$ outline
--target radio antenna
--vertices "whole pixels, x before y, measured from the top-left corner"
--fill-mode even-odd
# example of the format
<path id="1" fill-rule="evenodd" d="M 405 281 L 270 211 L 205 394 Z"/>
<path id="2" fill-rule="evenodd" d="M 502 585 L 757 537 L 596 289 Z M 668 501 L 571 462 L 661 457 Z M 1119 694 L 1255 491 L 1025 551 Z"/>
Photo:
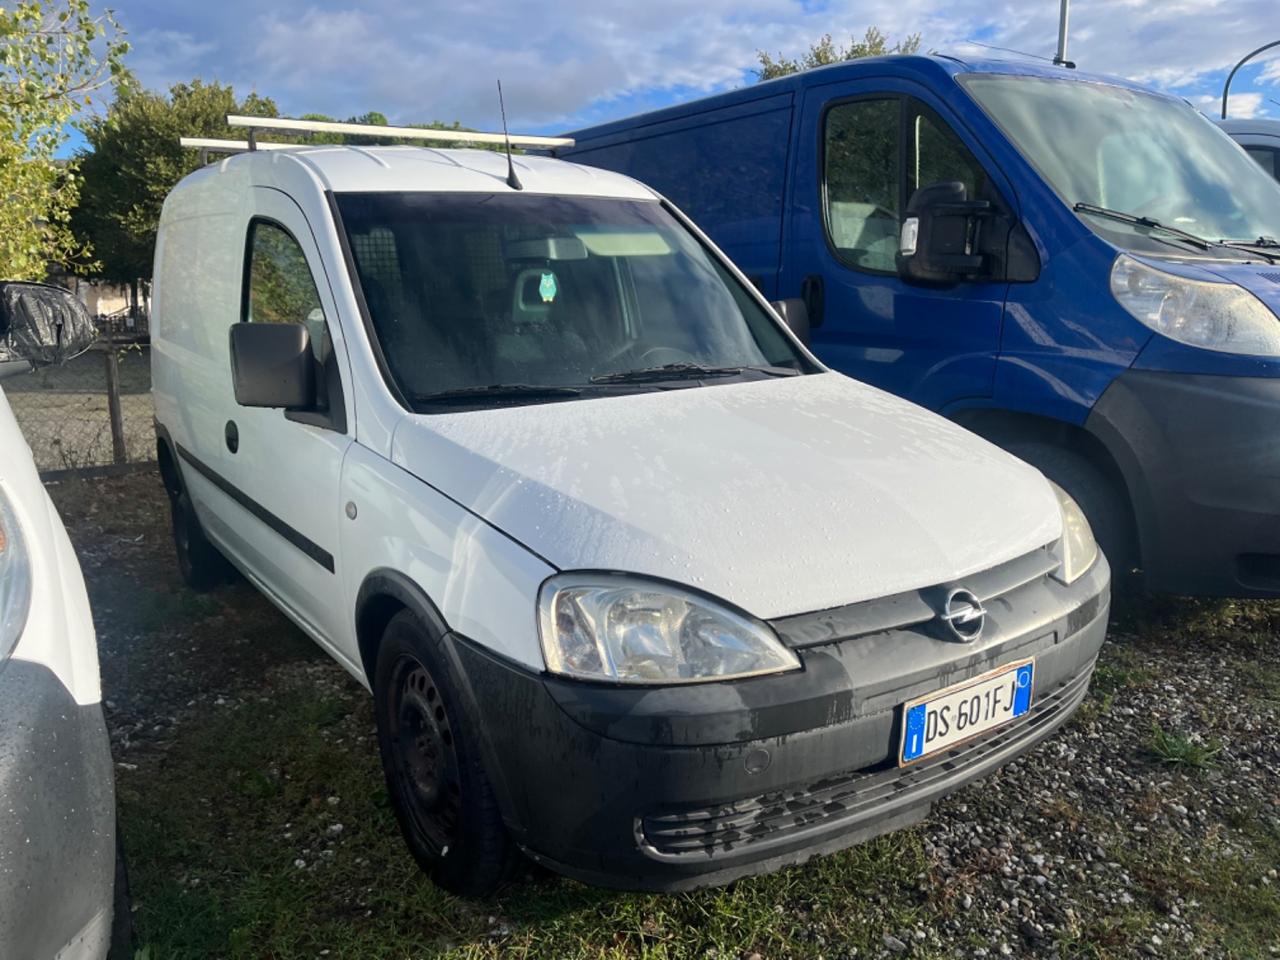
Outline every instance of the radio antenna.
<path id="1" fill-rule="evenodd" d="M 523 186 L 516 173 L 513 163 L 510 140 L 505 112 L 505 107 L 500 78 L 497 82 L 503 130 L 508 167 L 507 184 L 515 190 L 522 190 Z"/>

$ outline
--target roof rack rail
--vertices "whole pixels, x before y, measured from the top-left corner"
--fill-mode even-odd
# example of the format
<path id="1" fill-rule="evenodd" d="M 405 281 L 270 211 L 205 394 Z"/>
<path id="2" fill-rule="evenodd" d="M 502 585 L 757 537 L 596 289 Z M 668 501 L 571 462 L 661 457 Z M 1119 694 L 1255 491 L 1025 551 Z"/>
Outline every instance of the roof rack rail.
<path id="1" fill-rule="evenodd" d="M 250 151 L 264 145 L 257 142 L 257 131 L 294 132 L 316 132 L 430 141 L 505 144 L 508 138 L 504 134 L 456 130 L 364 124 L 344 122 L 301 120 L 285 118 L 272 118 L 229 115 L 226 120 L 229 126 L 246 128 L 249 132 L 247 146 Z M 550 148 L 574 146 L 573 138 L 521 135 L 511 135 L 509 141 L 512 146 Z"/>

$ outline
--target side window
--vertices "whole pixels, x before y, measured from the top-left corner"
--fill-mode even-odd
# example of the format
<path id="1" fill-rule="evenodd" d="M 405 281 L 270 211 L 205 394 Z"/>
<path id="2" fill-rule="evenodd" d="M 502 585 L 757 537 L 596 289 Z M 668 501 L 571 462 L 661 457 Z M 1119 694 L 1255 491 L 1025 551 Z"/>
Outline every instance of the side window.
<path id="1" fill-rule="evenodd" d="M 1269 147 L 1249 146 L 1245 148 L 1250 157 L 1260 164 L 1264 170 L 1275 179 L 1280 180 L 1280 151 Z"/>
<path id="2" fill-rule="evenodd" d="M 989 180 L 982 166 L 943 120 L 922 104 L 913 100 L 909 106 L 910 127 L 907 178 L 907 197 L 919 188 L 942 182 L 958 181 L 965 184 L 970 199 L 995 199 Z"/>
<path id="3" fill-rule="evenodd" d="M 281 227 L 269 221 L 257 220 L 250 224 L 248 261 L 243 321 L 263 323 L 294 323 L 308 325 L 313 350 L 318 359 L 322 359 L 328 336 L 324 313 L 314 279 L 302 249 L 294 237 Z"/>
<path id="4" fill-rule="evenodd" d="M 902 200 L 901 115 L 900 99 L 850 101 L 832 106 L 825 115 L 823 136 L 824 210 L 829 239 L 845 262 L 858 268 L 890 272 L 895 271 L 895 255 L 898 245 Z"/>

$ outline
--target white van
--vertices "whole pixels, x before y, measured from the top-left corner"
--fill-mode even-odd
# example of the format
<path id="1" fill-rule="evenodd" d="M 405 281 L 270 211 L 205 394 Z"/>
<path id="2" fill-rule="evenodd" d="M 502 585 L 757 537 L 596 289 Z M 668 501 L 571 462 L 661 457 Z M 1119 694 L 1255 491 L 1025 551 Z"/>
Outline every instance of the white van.
<path id="1" fill-rule="evenodd" d="M 0 957 L 10 960 L 97 960 L 132 957 L 130 908 L 121 847 L 116 832 L 113 766 L 102 707 L 96 636 L 80 567 L 64 527 L 46 491 L 4 392 L 0 389 Z M 90 347 L 96 333 L 84 306 L 65 289 L 34 283 L 0 281 L 0 380 L 20 376 L 38 366 L 59 363 Z"/>
<path id="2" fill-rule="evenodd" d="M 1083 698 L 1109 614 L 1109 571 L 1077 506 L 1030 467 L 932 413 L 823 368 L 730 263 L 668 203 L 635 180 L 553 159 L 473 150 L 315 146 L 241 152 L 189 176 L 168 196 L 161 219 L 153 291 L 153 377 L 160 465 L 172 503 L 179 562 L 193 587 L 216 585 L 228 560 L 374 694 L 382 758 L 396 813 L 413 855 L 448 890 L 481 895 L 498 885 L 517 848 L 554 869 L 596 884 L 679 890 L 801 861 L 923 818 L 932 801 L 1020 754 L 1064 722 Z"/>

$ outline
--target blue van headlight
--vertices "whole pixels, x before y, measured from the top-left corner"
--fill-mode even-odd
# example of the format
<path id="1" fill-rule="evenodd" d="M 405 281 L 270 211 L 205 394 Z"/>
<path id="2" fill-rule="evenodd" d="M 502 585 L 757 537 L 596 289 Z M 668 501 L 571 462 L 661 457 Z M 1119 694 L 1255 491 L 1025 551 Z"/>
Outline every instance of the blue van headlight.
<path id="1" fill-rule="evenodd" d="M 14 510 L 4 491 L 0 487 L 0 663 L 6 660 L 12 652 L 24 628 L 29 608 L 32 580 L 30 560 Z"/>
<path id="2" fill-rule="evenodd" d="M 539 630 L 548 671 L 577 678 L 634 684 L 675 684 L 748 677 L 800 668 L 799 660 L 764 623 L 714 600 L 671 584 L 628 575 L 572 573 L 553 576 L 542 585 L 539 598 Z"/>
<path id="3" fill-rule="evenodd" d="M 1124 309 L 1150 328 L 1174 340 L 1190 345 L 1218 351 L 1259 356 L 1280 356 L 1280 319 L 1255 296 L 1235 283 L 1193 280 L 1154 268 L 1122 253 L 1113 264 L 1110 283 L 1113 296 Z"/>

